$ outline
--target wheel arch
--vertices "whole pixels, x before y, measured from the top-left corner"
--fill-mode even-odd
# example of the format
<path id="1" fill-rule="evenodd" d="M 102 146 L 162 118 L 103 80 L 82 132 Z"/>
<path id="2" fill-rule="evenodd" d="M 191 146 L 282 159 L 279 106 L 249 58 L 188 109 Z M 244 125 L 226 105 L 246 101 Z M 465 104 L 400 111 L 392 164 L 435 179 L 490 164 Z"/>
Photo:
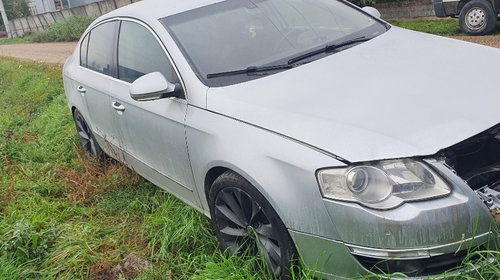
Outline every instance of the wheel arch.
<path id="1" fill-rule="evenodd" d="M 204 183 L 204 192 L 206 200 L 209 201 L 209 195 L 214 181 L 220 176 L 227 171 L 234 171 L 228 168 L 229 167 L 220 166 L 216 166 L 211 168 L 206 172 Z"/>
<path id="2" fill-rule="evenodd" d="M 209 206 L 210 196 L 210 192 L 213 184 L 215 180 L 223 174 L 228 171 L 234 172 L 250 183 L 268 202 L 271 206 L 286 223 L 287 220 L 281 211 L 280 201 L 274 198 L 272 194 L 267 191 L 266 188 L 259 183 L 259 178 L 258 174 L 253 174 L 257 176 L 255 177 L 246 172 L 241 168 L 233 164 L 226 162 L 217 161 L 210 166 L 205 173 L 204 184 L 204 193 L 207 204 Z"/>
<path id="3" fill-rule="evenodd" d="M 495 12 L 497 11 L 497 7 L 500 7 L 500 0 L 481 0 L 488 3 L 491 5 Z M 463 1 L 459 1 L 457 8 L 457 15 L 460 14 L 464 6 L 468 3 L 472 1 L 473 0 L 461 0 Z"/>
<path id="4" fill-rule="evenodd" d="M 76 106 L 72 105 L 70 109 L 71 111 L 72 116 L 74 116 L 75 111 L 77 110 Z"/>
<path id="5" fill-rule="evenodd" d="M 251 184 L 259 193 L 263 195 L 273 208 L 276 208 L 276 203 L 269 194 L 263 187 L 258 184 L 257 180 L 247 173 L 240 168 L 231 164 L 224 162 L 217 162 L 208 169 L 205 175 L 204 186 L 204 191 L 205 197 L 208 203 L 209 199 L 210 191 L 215 180 L 224 173 L 228 171 L 231 171 L 239 175 Z"/>

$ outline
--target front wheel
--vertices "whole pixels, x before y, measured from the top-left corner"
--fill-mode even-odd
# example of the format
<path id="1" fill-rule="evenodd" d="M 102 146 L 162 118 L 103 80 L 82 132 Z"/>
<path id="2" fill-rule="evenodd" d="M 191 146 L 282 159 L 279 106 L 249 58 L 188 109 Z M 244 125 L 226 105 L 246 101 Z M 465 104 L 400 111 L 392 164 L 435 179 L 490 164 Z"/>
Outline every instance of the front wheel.
<path id="1" fill-rule="evenodd" d="M 291 238 L 284 224 L 269 203 L 249 182 L 239 175 L 231 171 L 227 171 L 215 180 L 210 191 L 209 198 L 212 225 L 222 248 L 230 254 L 236 254 L 242 252 L 249 252 L 262 257 L 265 264 L 275 278 L 287 279 L 291 268 L 297 255 Z"/>
<path id="2" fill-rule="evenodd" d="M 468 35 L 483 35 L 492 32 L 496 25 L 498 18 L 496 13 L 491 5 L 488 1 L 482 0 L 473 0 L 465 4 L 460 13 L 459 21 L 461 30 Z"/>

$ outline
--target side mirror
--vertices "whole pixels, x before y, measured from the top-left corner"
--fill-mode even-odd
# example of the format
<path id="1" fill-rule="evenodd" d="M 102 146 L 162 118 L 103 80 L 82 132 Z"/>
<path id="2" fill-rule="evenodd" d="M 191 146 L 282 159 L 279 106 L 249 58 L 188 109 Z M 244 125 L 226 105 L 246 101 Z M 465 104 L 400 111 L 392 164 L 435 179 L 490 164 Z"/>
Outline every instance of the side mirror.
<path id="1" fill-rule="evenodd" d="M 373 17 L 380 18 L 381 16 L 380 12 L 375 8 L 373 7 L 366 6 L 362 8 L 362 10 L 369 14 L 373 16 Z"/>
<path id="2" fill-rule="evenodd" d="M 159 72 L 152 72 L 141 77 L 137 79 L 131 84 L 130 89 L 130 95 L 134 100 L 139 101 L 147 101 L 159 99 L 164 98 L 175 97 L 179 97 L 181 92 L 180 85 L 171 83 Z"/>

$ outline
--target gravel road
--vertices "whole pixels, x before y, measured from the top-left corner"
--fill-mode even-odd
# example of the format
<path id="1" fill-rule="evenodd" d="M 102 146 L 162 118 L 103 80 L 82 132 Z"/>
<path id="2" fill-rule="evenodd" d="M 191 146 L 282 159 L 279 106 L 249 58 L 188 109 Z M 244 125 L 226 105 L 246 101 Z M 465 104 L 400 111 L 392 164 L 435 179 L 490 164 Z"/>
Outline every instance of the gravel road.
<path id="1" fill-rule="evenodd" d="M 486 45 L 491 47 L 500 48 L 500 35 L 477 36 L 466 36 L 460 35 L 458 36 L 448 36 L 451 38 L 475 43 L 480 44 Z"/>
<path id="2" fill-rule="evenodd" d="M 75 42 L 66 42 L 62 43 L 42 43 L 24 44 L 4 45 L 0 45 L 0 56 L 4 56 L 13 57 L 23 61 L 34 61 L 57 65 L 62 65 L 65 61 L 73 52 L 77 43 Z"/>
<path id="3" fill-rule="evenodd" d="M 5 45 L 0 45 L 0 56 L 7 56 L 16 58 L 25 61 L 33 61 L 42 62 L 50 64 L 61 65 L 65 62 L 66 58 L 71 55 L 76 46 L 76 42 L 71 42 L 67 43 L 43 43 L 27 44 Z M 449 36 L 451 38 L 487 45 L 493 47 L 500 48 L 500 35 L 493 35 L 489 36 L 480 36 L 476 37 L 470 36 Z"/>

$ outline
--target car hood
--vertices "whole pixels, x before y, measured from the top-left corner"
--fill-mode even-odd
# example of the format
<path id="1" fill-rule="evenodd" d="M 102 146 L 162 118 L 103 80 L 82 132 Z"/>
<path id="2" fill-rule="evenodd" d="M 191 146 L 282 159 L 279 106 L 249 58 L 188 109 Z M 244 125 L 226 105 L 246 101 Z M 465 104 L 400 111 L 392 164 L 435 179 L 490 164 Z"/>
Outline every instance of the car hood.
<path id="1" fill-rule="evenodd" d="M 207 94 L 207 109 L 295 139 L 353 162 L 424 155 L 430 155 L 492 127 L 500 121 L 500 94 L 496 85 L 498 77 L 497 64 L 500 60 L 500 53 L 497 49 L 392 27 L 389 31 L 369 41 L 332 55 L 295 68 L 262 78 L 230 86 L 210 89 Z"/>

